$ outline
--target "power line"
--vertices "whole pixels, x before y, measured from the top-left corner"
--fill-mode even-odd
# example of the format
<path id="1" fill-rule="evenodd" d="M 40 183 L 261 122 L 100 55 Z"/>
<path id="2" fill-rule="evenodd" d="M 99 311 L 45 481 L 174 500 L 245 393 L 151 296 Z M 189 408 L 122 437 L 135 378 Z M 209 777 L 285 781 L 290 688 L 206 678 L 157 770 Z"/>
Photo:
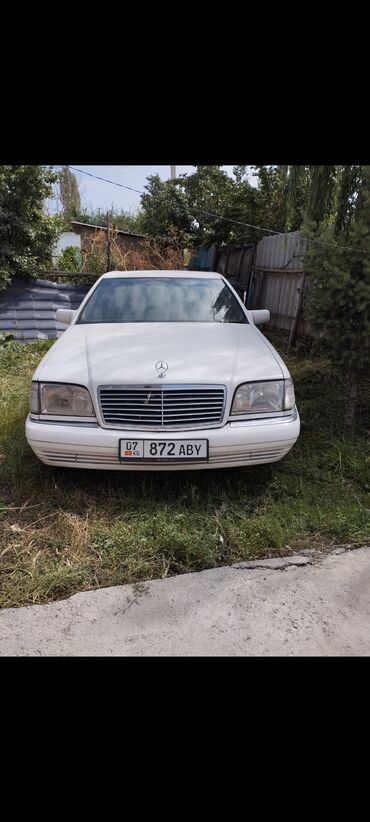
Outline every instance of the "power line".
<path id="1" fill-rule="evenodd" d="M 260 226 L 255 225 L 240 221 L 194 207 L 193 206 L 193 211 L 205 214 L 214 218 L 219 219 L 250 228 L 280 236 L 287 236 L 288 232 L 281 232 Z M 106 182 L 142 195 L 144 192 L 117 182 L 99 176 L 72 166 L 66 166 L 69 168 L 82 174 L 85 174 L 96 179 Z M 328 247 L 344 249 L 369 254 L 370 251 L 354 247 L 335 244 L 335 245 L 316 238 L 307 238 L 300 238 L 310 242 L 314 242 Z"/>
<path id="2" fill-rule="evenodd" d="M 217 214 L 193 207 L 193 211 L 197 211 L 199 213 L 203 213 L 216 219 L 220 219 L 246 227 L 253 228 L 263 231 L 282 236 L 285 236 L 286 233 L 277 231 L 240 221 Z M 67 167 L 82 174 L 85 174 L 99 180 L 133 191 L 142 195 L 144 192 L 125 185 L 116 181 L 109 180 L 72 166 Z"/>
<path id="3" fill-rule="evenodd" d="M 285 233 L 265 228 L 244 222 L 239 221 L 231 218 L 228 218 L 222 215 L 217 215 L 211 212 L 206 211 L 198 208 L 199 209 L 194 209 L 201 213 L 220 219 L 222 219 L 243 226 L 253 228 L 264 231 L 281 236 L 285 236 Z"/>
<path id="4" fill-rule="evenodd" d="M 143 194 L 144 192 L 131 187 L 125 185 L 116 181 L 109 180 L 107 179 L 83 170 L 76 168 L 72 166 L 67 167 L 78 172 L 100 180 L 117 186 L 128 190 L 133 191 L 139 194 Z"/>

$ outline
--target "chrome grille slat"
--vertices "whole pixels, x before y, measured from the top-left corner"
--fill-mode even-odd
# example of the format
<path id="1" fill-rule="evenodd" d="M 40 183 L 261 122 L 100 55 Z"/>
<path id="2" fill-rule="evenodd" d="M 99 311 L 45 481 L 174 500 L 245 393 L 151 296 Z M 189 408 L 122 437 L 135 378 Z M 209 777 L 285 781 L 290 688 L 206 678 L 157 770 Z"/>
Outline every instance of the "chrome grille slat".
<path id="1" fill-rule="evenodd" d="M 155 387 L 150 385 L 140 386 L 100 386 L 98 390 L 99 403 L 102 416 L 105 425 L 111 427 L 125 427 L 137 429 L 143 428 L 157 430 L 180 428 L 203 428 L 209 426 L 215 427 L 222 424 L 225 407 L 226 391 L 224 386 L 201 385 L 197 386 L 177 386 L 165 385 L 159 389 L 156 383 Z"/>
<path id="2" fill-rule="evenodd" d="M 190 403 L 196 402 L 200 403 L 208 401 L 210 398 L 205 395 L 200 396 L 191 397 L 165 397 L 165 403 L 183 402 Z M 130 397 L 126 396 L 122 397 L 110 397 L 106 394 L 102 395 L 104 399 L 110 402 L 121 402 L 123 401 L 129 403 L 133 401 L 140 401 L 148 392 L 143 392 L 143 395 L 138 395 L 134 397 Z M 218 397 L 212 397 L 210 401 L 217 402 L 223 399 L 223 394 Z M 150 402 L 161 403 L 161 398 L 157 397 L 151 397 Z"/>
<path id="3" fill-rule="evenodd" d="M 157 401 L 153 403 L 150 401 L 145 403 L 140 397 L 138 400 L 120 402 L 119 400 L 112 402 L 103 397 L 104 405 L 114 408 L 118 406 L 119 407 L 128 408 L 135 404 L 139 407 L 160 409 L 163 405 Z M 213 407 L 217 408 L 223 404 L 223 397 L 218 401 L 210 401 L 209 403 L 205 401 L 187 402 L 182 403 L 180 402 L 175 403 L 171 402 L 165 402 L 166 408 L 187 408 L 185 407 L 194 408 L 206 408 Z"/>
<path id="4" fill-rule="evenodd" d="M 167 414 L 171 420 L 174 417 L 190 417 L 194 416 L 201 417 L 209 417 L 210 415 L 213 417 L 217 417 L 219 416 L 218 412 L 206 411 L 185 411 L 180 414 L 173 411 L 168 411 Z M 142 411 L 138 412 L 139 413 L 129 412 L 124 414 L 118 411 L 108 411 L 109 416 L 116 417 L 140 417 L 145 416 Z M 162 415 L 158 414 L 158 418 Z M 147 416 L 151 415 L 148 412 Z"/>

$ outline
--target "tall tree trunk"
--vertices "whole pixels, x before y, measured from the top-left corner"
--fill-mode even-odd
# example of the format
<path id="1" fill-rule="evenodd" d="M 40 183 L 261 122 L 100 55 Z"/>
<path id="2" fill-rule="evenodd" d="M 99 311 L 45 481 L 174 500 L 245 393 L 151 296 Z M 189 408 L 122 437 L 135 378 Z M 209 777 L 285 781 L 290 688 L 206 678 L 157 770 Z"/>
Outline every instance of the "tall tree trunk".
<path id="1" fill-rule="evenodd" d="M 345 424 L 345 428 L 347 432 L 351 432 L 353 429 L 354 422 L 356 410 L 356 405 L 358 393 L 358 383 L 357 376 L 352 374 L 350 377 L 348 382 L 349 388 L 348 400 L 346 405 Z"/>

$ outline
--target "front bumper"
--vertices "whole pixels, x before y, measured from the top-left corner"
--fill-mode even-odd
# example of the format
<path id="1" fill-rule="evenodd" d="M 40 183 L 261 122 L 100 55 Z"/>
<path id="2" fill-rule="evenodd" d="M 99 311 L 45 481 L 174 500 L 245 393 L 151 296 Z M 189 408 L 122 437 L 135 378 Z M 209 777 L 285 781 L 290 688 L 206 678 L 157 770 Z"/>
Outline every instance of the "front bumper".
<path id="1" fill-rule="evenodd" d="M 300 430 L 300 420 L 296 406 L 290 415 L 266 419 L 229 422 L 221 428 L 191 431 L 151 432 L 135 431 L 135 438 L 167 439 L 206 438 L 209 442 L 209 461 L 205 463 L 190 462 L 136 463 L 132 464 L 120 462 L 118 456 L 119 438 L 133 438 L 133 431 L 107 429 L 77 425 L 64 425 L 34 421 L 28 416 L 25 427 L 27 440 L 36 455 L 43 463 L 54 466 L 131 471 L 149 471 L 194 470 L 252 465 L 278 461 L 288 453 L 297 440 Z"/>

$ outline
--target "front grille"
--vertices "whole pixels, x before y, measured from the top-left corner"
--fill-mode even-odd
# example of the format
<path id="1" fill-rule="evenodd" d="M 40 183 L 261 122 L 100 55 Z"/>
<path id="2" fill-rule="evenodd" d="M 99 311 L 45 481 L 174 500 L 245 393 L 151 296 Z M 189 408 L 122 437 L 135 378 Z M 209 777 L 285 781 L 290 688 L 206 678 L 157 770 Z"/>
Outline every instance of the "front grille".
<path id="1" fill-rule="evenodd" d="M 221 385 L 199 385 L 195 386 L 179 385 L 167 385 L 162 387 L 154 386 L 101 386 L 98 391 L 101 412 L 104 424 L 112 427 L 159 429 L 194 428 L 215 427 L 222 423 L 225 404 L 225 387 Z"/>

